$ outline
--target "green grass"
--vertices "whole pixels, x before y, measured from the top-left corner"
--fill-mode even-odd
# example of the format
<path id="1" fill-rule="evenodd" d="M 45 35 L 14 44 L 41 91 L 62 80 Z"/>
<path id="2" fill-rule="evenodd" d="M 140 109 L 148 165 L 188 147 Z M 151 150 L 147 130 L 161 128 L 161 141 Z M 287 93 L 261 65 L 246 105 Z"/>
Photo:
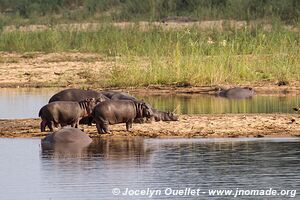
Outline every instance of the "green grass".
<path id="1" fill-rule="evenodd" d="M 108 76 L 98 86 L 145 86 L 154 84 L 173 85 L 189 84 L 194 85 L 211 85 L 229 83 L 239 84 L 260 81 L 273 81 L 284 80 L 291 81 L 300 79 L 300 41 L 299 32 L 289 31 L 279 26 L 274 26 L 271 32 L 264 31 L 262 27 L 246 28 L 240 30 L 227 28 L 225 31 L 209 30 L 204 31 L 193 27 L 177 30 L 166 30 L 154 26 L 145 31 L 140 29 L 137 25 L 124 29 L 119 28 L 108 25 L 104 26 L 94 31 L 63 31 L 52 29 L 46 31 L 26 32 L 1 32 L 0 37 L 0 51 L 27 52 L 64 52 L 68 51 L 95 52 L 115 60 L 112 70 Z"/>

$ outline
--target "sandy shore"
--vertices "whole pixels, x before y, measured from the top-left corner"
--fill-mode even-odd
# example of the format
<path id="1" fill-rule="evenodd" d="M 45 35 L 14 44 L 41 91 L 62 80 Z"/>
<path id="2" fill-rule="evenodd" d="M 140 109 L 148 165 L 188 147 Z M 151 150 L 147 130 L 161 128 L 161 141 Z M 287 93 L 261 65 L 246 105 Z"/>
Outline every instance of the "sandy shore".
<path id="1" fill-rule="evenodd" d="M 111 134 L 98 135 L 95 126 L 91 126 L 81 125 L 80 128 L 82 129 L 92 137 L 104 137 L 133 136 L 156 137 L 227 137 L 272 137 L 300 136 L 300 115 L 296 114 L 218 114 L 216 115 L 181 115 L 179 122 L 155 122 L 143 124 L 134 124 L 131 132 L 126 132 L 125 128 L 125 124 L 111 125 L 110 128 L 112 132 Z M 43 137 L 48 133 L 41 133 L 39 127 L 40 119 L 22 119 L 6 120 L 2 119 L 0 122 L 0 137 L 8 137 L 12 138 L 17 137 Z"/>

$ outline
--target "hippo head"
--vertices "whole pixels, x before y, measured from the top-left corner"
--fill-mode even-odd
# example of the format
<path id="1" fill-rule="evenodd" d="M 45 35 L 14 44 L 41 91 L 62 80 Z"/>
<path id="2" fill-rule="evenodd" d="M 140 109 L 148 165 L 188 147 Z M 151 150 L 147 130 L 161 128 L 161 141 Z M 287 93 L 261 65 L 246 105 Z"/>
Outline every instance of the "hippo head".
<path id="1" fill-rule="evenodd" d="M 168 112 L 170 111 L 166 112 L 166 116 L 165 116 L 168 122 L 169 121 L 178 121 L 178 116 L 177 116 L 172 112 Z"/>
<path id="2" fill-rule="evenodd" d="M 99 103 L 104 101 L 111 100 L 109 98 L 101 94 L 100 93 L 96 100 L 96 103 Z"/>
<path id="3" fill-rule="evenodd" d="M 85 100 L 83 101 L 86 102 L 86 110 L 88 115 L 92 115 L 91 114 L 94 108 L 97 104 L 97 100 L 94 98 L 88 98 Z"/>
<path id="4" fill-rule="evenodd" d="M 137 111 L 137 117 L 142 118 L 144 117 L 149 118 L 153 116 L 153 112 L 151 107 L 150 104 L 144 103 L 146 102 L 140 101 L 142 102 L 136 102 L 138 110 Z"/>
<path id="5" fill-rule="evenodd" d="M 252 95 L 254 95 L 255 94 L 255 90 L 253 88 L 249 87 L 245 87 L 243 88 L 249 90 Z"/>

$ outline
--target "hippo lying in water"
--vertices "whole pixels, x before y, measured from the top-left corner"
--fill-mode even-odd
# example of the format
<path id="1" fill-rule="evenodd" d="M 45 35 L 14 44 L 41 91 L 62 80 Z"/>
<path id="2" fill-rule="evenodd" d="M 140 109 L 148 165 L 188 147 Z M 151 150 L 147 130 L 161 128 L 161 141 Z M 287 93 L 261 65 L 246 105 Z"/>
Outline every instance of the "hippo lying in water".
<path id="1" fill-rule="evenodd" d="M 94 107 L 96 106 L 96 100 L 93 98 L 78 102 L 66 101 L 58 101 L 50 103 L 42 107 L 39 112 L 39 117 L 43 118 L 42 119 L 41 126 L 41 131 L 45 133 L 45 128 L 47 125 L 51 132 L 52 130 L 53 132 L 53 122 L 55 127 L 59 127 L 58 126 L 59 123 L 63 128 L 63 126 L 70 125 L 77 128 L 79 123 L 79 121 L 81 118 L 90 116 Z"/>
<path id="2" fill-rule="evenodd" d="M 141 118 L 145 117 L 150 118 L 153 114 L 151 107 L 147 104 L 143 102 L 130 101 L 126 100 L 113 100 L 111 101 L 105 101 L 98 104 L 94 109 L 92 115 L 94 118 L 95 123 L 96 121 L 96 126 L 99 134 L 103 133 L 107 133 L 109 132 L 108 125 L 111 124 L 126 123 L 126 130 L 129 131 L 129 130 L 132 126 L 133 121 L 137 118 Z"/>
<path id="3" fill-rule="evenodd" d="M 239 99 L 246 98 L 250 98 L 254 96 L 255 94 L 255 92 L 252 88 L 248 87 L 240 88 L 241 87 L 237 87 L 226 90 L 222 90 L 217 94 L 222 97 L 233 98 Z"/>
<path id="4" fill-rule="evenodd" d="M 78 129 L 70 127 L 63 127 L 63 128 L 55 132 L 48 135 L 44 138 L 41 141 L 42 153 L 44 157 L 51 158 L 58 156 L 60 158 L 67 157 L 71 156 L 73 159 L 75 155 L 76 156 L 81 157 L 84 153 L 84 149 L 89 146 L 92 142 L 92 139 L 86 134 Z"/>
<path id="5" fill-rule="evenodd" d="M 90 144 L 92 141 L 92 140 L 87 134 L 76 128 L 70 127 L 63 127 L 63 128 L 53 133 L 48 135 L 43 139 L 41 141 L 42 144 L 46 144 L 63 143 L 63 144 L 70 143 Z"/>

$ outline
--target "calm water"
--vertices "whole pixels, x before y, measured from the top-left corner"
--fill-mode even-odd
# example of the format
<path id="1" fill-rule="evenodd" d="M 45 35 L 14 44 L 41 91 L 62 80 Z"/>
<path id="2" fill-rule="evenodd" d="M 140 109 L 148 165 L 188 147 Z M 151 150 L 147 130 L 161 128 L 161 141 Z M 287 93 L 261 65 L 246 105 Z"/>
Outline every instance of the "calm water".
<path id="1" fill-rule="evenodd" d="M 208 191 L 214 189 L 226 189 L 267 190 L 300 190 L 300 138 L 251 139 L 132 139 L 111 139 L 96 141 L 90 146 L 84 149 L 78 149 L 71 152 L 66 151 L 62 148 L 42 149 L 39 139 L 0 139 L 0 199 L 6 200 L 15 199 L 91 199 L 150 199 L 146 196 L 129 196 L 121 195 L 115 196 L 111 193 L 113 188 L 118 188 L 123 193 L 127 188 L 135 191 L 149 188 L 162 191 L 152 198 L 157 199 L 233 199 L 233 196 L 227 197 L 209 196 Z M 179 189 L 191 188 L 200 190 L 199 196 L 169 196 L 165 195 L 166 188 Z M 261 197 L 257 196 L 240 197 L 235 199 L 290 199 L 291 195 L 300 200 L 299 191 L 286 196 Z"/>
<path id="2" fill-rule="evenodd" d="M 181 95 L 175 96 L 168 95 L 170 96 L 163 95 L 159 96 L 147 96 L 140 97 L 151 104 L 152 106 L 161 110 L 168 111 L 176 110 L 176 113 L 181 114 L 206 114 L 229 113 L 293 113 L 292 107 L 300 105 L 300 96 L 286 96 L 282 97 L 274 96 L 257 96 L 251 99 L 241 100 L 236 100 L 217 97 L 210 95 L 195 95 L 187 96 Z M 5 119 L 16 118 L 27 118 L 38 117 L 38 111 L 43 105 L 47 104 L 50 97 L 58 91 L 54 89 L 0 89 L 0 119 L 7 118 Z"/>

